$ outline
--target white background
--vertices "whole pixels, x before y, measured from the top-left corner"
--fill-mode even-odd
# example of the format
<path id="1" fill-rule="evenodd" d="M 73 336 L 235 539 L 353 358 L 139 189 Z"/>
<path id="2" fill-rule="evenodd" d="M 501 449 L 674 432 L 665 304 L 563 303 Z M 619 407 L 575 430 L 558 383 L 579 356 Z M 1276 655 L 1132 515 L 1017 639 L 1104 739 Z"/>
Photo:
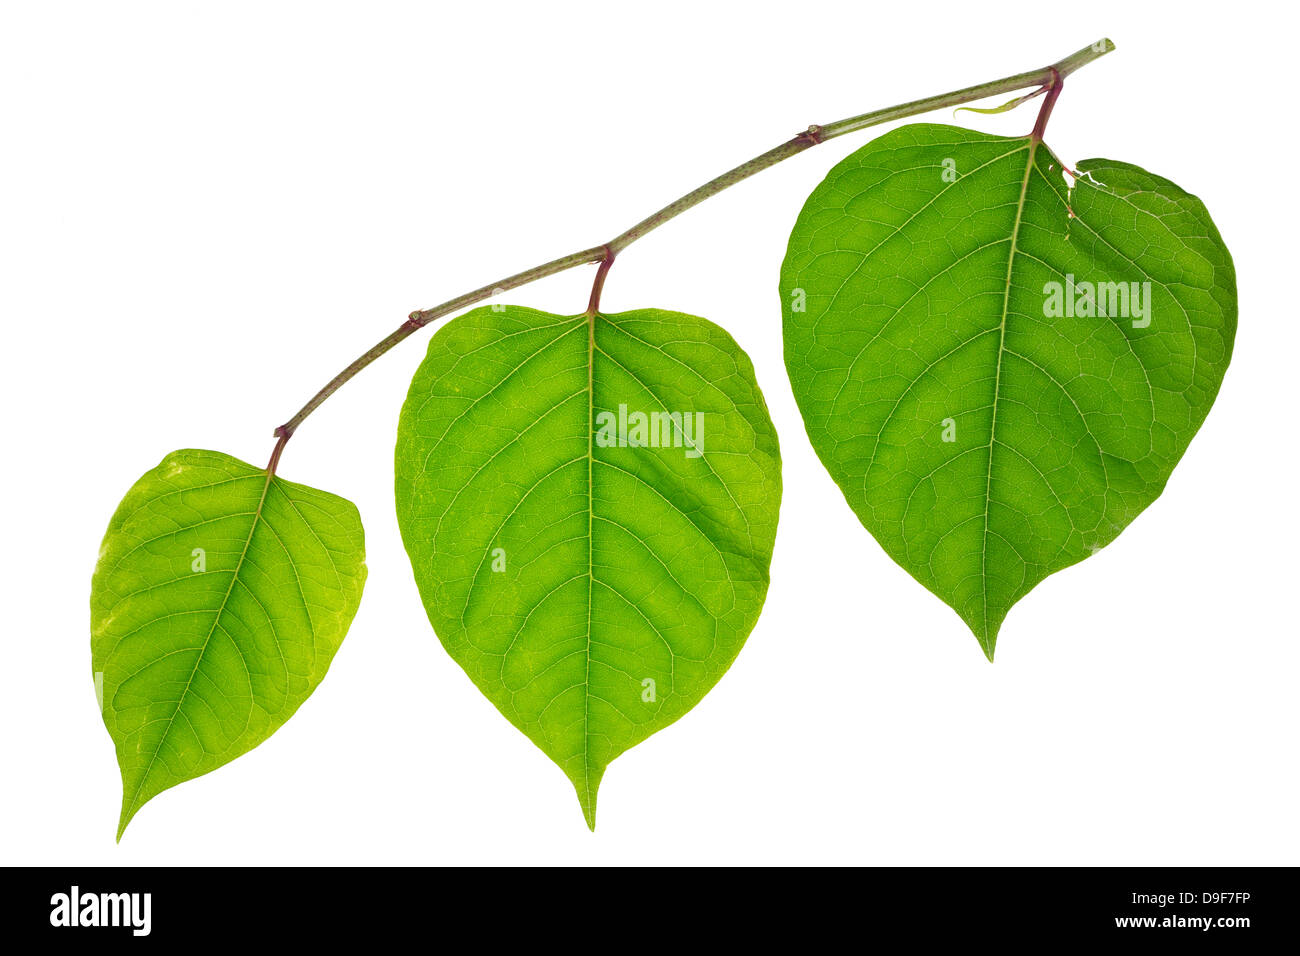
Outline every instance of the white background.
<path id="1" fill-rule="evenodd" d="M 49 864 L 438 863 L 1297 864 L 1296 375 L 1294 53 L 1277 5 L 1029 4 L 693 3 L 676 4 L 5 4 L 0 22 L 0 237 L 4 434 L 0 718 L 0 861 Z M 777 277 L 789 231 L 804 199 L 832 165 L 885 128 L 838 139 L 769 170 L 667 225 L 620 256 L 604 293 L 609 311 L 655 306 L 701 314 L 728 328 L 752 357 L 783 443 L 785 493 L 767 608 L 735 666 L 691 714 L 615 761 L 603 781 L 598 832 L 588 833 L 566 777 L 483 698 L 437 643 L 423 612 L 393 516 L 391 459 L 397 413 L 430 333 L 406 342 L 330 400 L 288 445 L 280 474 L 352 498 L 366 522 L 370 577 L 358 617 L 324 684 L 280 732 L 248 755 L 149 803 L 114 845 L 121 789 L 111 743 L 97 713 L 89 665 L 88 584 L 106 522 L 129 485 L 176 447 L 214 448 L 262 464 L 273 430 L 337 370 L 419 308 L 575 249 L 600 243 L 687 190 L 808 126 L 1047 64 L 1107 34 L 1119 49 L 1069 78 L 1047 138 L 1066 163 L 1096 155 L 1138 163 L 1203 197 L 1234 255 L 1241 295 L 1236 353 L 1215 408 L 1160 499 L 1104 552 L 1047 580 L 1009 614 L 992 666 L 957 616 L 892 563 L 856 520 L 809 446 L 782 365 Z M 506 300 L 570 314 L 585 307 L 592 271 L 587 268 L 512 293 Z M 1036 108 L 994 117 L 963 114 L 955 121 L 998 133 L 1026 133 Z"/>

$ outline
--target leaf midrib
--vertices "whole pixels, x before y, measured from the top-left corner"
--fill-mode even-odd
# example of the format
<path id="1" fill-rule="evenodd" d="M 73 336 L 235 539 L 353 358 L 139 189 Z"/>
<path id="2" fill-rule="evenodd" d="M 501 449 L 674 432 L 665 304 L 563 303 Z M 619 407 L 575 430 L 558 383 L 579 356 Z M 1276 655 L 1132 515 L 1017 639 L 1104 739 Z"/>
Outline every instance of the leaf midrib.
<path id="1" fill-rule="evenodd" d="M 176 705 L 141 777 L 128 805 L 124 807 L 118 833 L 119 840 L 136 808 L 140 795 L 179 712 L 197 674 L 212 638 L 228 604 L 248 553 L 257 526 L 261 518 L 266 499 L 274 476 L 268 470 L 256 509 L 253 513 L 249 531 L 238 559 L 233 569 L 227 589 L 215 612 L 211 626 L 201 646 L 194 666 L 177 700 Z"/>
<path id="2" fill-rule="evenodd" d="M 1035 167 L 1036 150 L 1041 141 L 1031 136 L 1029 140 L 1026 168 L 1022 181 L 1012 230 L 1005 278 L 1002 311 L 999 328 L 999 339 L 994 384 L 987 463 L 983 529 L 981 544 L 981 598 L 983 621 L 982 633 L 979 638 L 991 660 L 992 653 L 988 639 L 989 609 L 987 567 L 987 551 L 991 502 L 991 481 L 996 432 L 1002 362 L 1005 351 L 1006 330 L 1012 278 L 1020 228 L 1023 221 L 1025 203 L 1031 174 Z"/>
<path id="3" fill-rule="evenodd" d="M 594 549 L 593 536 L 594 514 L 594 490 L 593 483 L 594 461 L 593 445 L 594 437 L 594 369 L 596 312 L 592 311 L 588 316 L 587 385 L 588 403 L 587 455 L 588 527 L 587 531 L 588 547 L 588 559 L 587 642 L 585 656 L 583 735 L 584 786 L 585 796 L 583 810 L 590 829 L 594 830 L 595 811 L 591 790 L 590 729 L 590 690 L 593 604 L 594 600 Z"/>

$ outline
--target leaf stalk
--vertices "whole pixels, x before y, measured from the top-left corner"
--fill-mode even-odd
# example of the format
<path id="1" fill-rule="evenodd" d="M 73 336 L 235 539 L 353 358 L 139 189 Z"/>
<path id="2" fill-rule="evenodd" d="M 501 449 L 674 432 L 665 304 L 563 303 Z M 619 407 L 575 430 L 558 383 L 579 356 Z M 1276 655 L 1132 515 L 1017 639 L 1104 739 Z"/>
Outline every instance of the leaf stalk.
<path id="1" fill-rule="evenodd" d="M 600 298 L 608 272 L 613 263 L 616 254 L 612 248 L 606 246 L 606 254 L 600 263 L 594 280 L 588 306 L 585 315 L 590 318 L 595 316 L 599 310 Z"/>

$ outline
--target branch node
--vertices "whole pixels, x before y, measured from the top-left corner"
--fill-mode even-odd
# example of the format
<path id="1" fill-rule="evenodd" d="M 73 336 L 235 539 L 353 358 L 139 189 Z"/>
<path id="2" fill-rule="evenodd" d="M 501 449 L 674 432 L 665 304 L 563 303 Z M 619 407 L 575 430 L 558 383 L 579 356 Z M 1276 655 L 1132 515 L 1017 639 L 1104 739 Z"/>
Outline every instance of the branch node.
<path id="1" fill-rule="evenodd" d="M 822 126 L 813 124 L 795 138 L 807 142 L 812 146 L 820 144 L 823 140 L 823 134 L 824 130 Z"/>

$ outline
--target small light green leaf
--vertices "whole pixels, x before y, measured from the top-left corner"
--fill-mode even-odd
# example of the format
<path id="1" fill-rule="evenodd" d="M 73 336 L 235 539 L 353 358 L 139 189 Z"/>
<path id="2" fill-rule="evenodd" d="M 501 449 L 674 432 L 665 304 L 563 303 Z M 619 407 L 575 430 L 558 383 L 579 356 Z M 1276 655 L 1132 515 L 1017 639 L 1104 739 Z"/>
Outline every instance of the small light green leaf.
<path id="1" fill-rule="evenodd" d="M 954 114 L 963 111 L 967 111 L 981 114 L 992 115 L 1008 112 L 1042 94 L 1044 90 L 1040 89 L 1033 92 L 1017 96 L 995 107 L 983 107 L 963 106 L 955 109 Z"/>
<path id="2" fill-rule="evenodd" d="M 594 828 L 597 789 L 607 765 L 619 754 L 676 720 L 698 702 L 730 666 L 757 620 L 767 588 L 781 489 L 778 441 L 747 357 L 725 331 L 698 317 L 656 310 L 566 318 L 514 306 L 472 310 L 436 333 L 402 410 L 396 452 L 396 497 L 399 523 L 428 616 L 445 648 L 500 711 L 563 769 L 576 789 L 588 825 Z"/>
<path id="3" fill-rule="evenodd" d="M 259 744 L 285 723 L 322 680 L 358 608 L 365 577 L 363 529 L 355 506 L 342 498 L 282 479 L 222 453 L 184 449 L 170 454 L 131 488 L 111 520 L 93 578 L 91 601 L 92 657 L 105 723 L 115 743 L 124 789 L 118 839 L 135 813 L 159 792 L 222 766 Z"/>
<path id="4" fill-rule="evenodd" d="M 1156 498 L 1208 412 L 1229 362 L 1236 325 L 1236 286 L 1231 257 L 1201 201 L 1174 184 L 1134 166 L 1107 160 L 1082 161 L 1073 188 L 1062 174 L 1063 165 L 1040 140 L 998 137 L 946 126 L 912 125 L 880 137 L 838 165 L 808 199 L 791 236 L 781 279 L 787 369 L 811 442 L 855 512 L 894 560 L 959 612 L 992 660 L 997 633 L 1010 607 L 1047 575 L 1083 559 L 1108 543 Z"/>

